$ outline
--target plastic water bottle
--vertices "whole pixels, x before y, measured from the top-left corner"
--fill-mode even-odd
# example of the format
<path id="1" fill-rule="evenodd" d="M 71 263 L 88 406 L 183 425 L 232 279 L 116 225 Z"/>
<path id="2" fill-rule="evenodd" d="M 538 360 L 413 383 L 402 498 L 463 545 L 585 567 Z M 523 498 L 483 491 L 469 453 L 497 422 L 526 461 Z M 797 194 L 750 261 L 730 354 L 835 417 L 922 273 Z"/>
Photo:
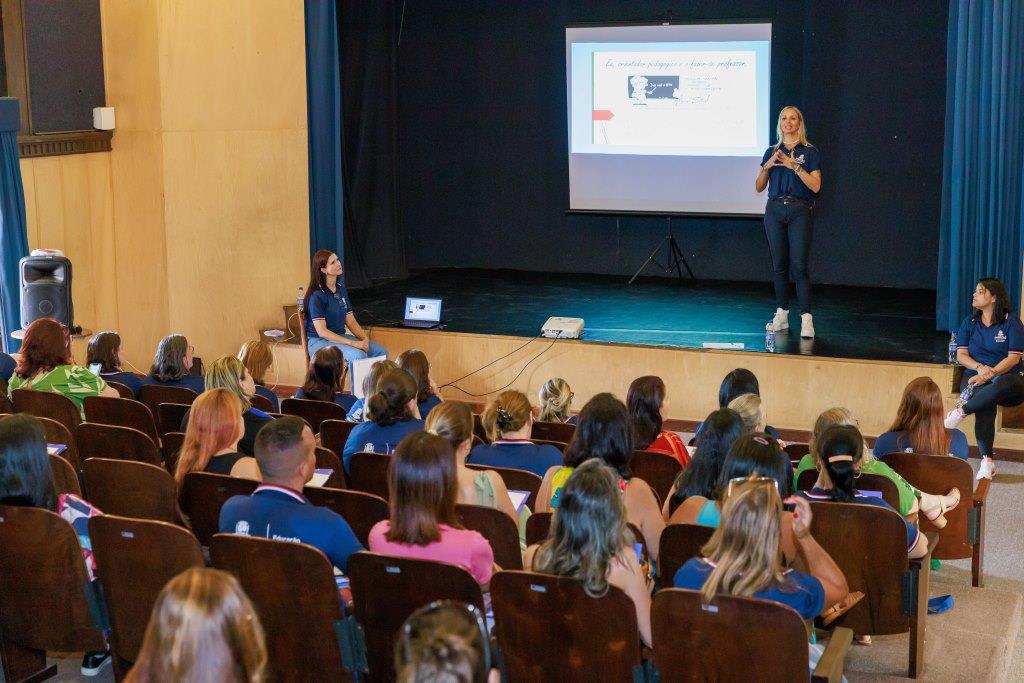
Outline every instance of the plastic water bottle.
<path id="1" fill-rule="evenodd" d="M 955 333 L 951 333 L 950 340 L 948 344 L 948 363 L 955 365 L 959 365 L 957 357 L 957 342 Z"/>
<path id="2" fill-rule="evenodd" d="M 776 343 L 775 332 L 770 321 L 765 327 L 765 351 L 774 353 L 776 348 Z"/>
<path id="3" fill-rule="evenodd" d="M 967 403 L 972 397 L 976 387 L 976 385 L 970 382 L 961 393 L 959 405 L 961 406 Z"/>
<path id="4" fill-rule="evenodd" d="M 300 286 L 298 289 L 298 293 L 296 303 L 298 315 L 302 315 L 304 312 L 304 288 Z"/>

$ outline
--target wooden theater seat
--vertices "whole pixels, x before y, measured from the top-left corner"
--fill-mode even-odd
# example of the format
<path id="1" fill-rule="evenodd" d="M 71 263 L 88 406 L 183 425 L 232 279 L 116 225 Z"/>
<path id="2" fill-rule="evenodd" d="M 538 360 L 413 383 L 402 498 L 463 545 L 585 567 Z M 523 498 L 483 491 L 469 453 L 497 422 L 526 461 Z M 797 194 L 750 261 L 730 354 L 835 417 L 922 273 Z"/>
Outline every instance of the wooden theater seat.
<path id="1" fill-rule="evenodd" d="M 78 424 L 82 422 L 81 414 L 75 404 L 67 397 L 58 393 L 46 391 L 38 391 L 30 389 L 15 389 L 12 393 L 12 400 L 16 412 L 25 413 L 39 417 L 47 417 L 63 424 L 68 430 L 73 432 Z"/>
<path id="2" fill-rule="evenodd" d="M 252 480 L 204 472 L 190 472 L 185 476 L 183 485 L 179 494 L 179 503 L 182 510 L 187 517 L 192 530 L 202 545 L 208 545 L 213 536 L 219 531 L 219 517 L 221 508 L 227 500 L 236 495 L 250 495 L 260 483 Z"/>
<path id="3" fill-rule="evenodd" d="M 456 508 L 456 514 L 465 528 L 477 531 L 488 541 L 493 551 L 495 563 L 503 569 L 522 569 L 522 555 L 519 537 L 518 524 L 507 514 L 499 509 L 475 505 L 459 504 Z"/>
<path id="4" fill-rule="evenodd" d="M 669 524 L 663 530 L 660 538 L 658 564 L 659 578 L 659 586 L 663 588 L 672 586 L 675 574 L 689 559 L 700 555 L 700 550 L 713 535 L 716 528 L 693 524 Z"/>
<path id="5" fill-rule="evenodd" d="M 154 520 L 185 526 L 185 521 L 178 506 L 175 481 L 167 471 L 161 467 L 147 463 L 125 460 L 93 457 L 84 462 L 84 479 L 90 502 L 105 513 L 140 519 Z"/>
<path id="6" fill-rule="evenodd" d="M 530 510 L 534 509 L 537 496 L 543 479 L 533 472 L 511 468 L 497 467 L 486 465 L 467 464 L 468 468 L 479 471 L 493 470 L 500 476 L 508 490 L 528 491 L 529 495 L 525 504 Z"/>
<path id="7" fill-rule="evenodd" d="M 158 406 L 163 403 L 174 403 L 191 405 L 199 394 L 190 389 L 183 387 L 146 384 L 141 387 L 138 396 L 138 400 L 145 404 L 151 411 L 153 415 L 159 415 Z"/>
<path id="8" fill-rule="evenodd" d="M 95 457 L 131 460 L 147 463 L 163 467 L 163 463 L 158 446 L 143 432 L 127 427 L 85 422 L 79 425 L 76 430 L 76 438 L 79 448 L 80 457 L 84 460 Z"/>
<path id="9" fill-rule="evenodd" d="M 630 462 L 630 469 L 633 477 L 640 479 L 647 483 L 655 493 L 659 502 L 664 501 L 682 468 L 678 461 L 672 456 L 661 453 L 646 451 L 635 451 Z"/>
<path id="10" fill-rule="evenodd" d="M 291 398 L 287 398 L 281 401 L 281 413 L 301 417 L 309 424 L 314 434 L 319 433 L 322 423 L 326 420 L 339 420 L 344 421 L 347 413 L 346 409 L 337 403 L 325 401 Z"/>
<path id="11" fill-rule="evenodd" d="M 347 481 L 340 457 L 331 450 L 323 447 L 316 447 L 315 451 L 316 465 L 316 469 L 329 469 L 333 471 L 324 484 L 326 486 L 342 489 L 347 488 Z"/>
<path id="12" fill-rule="evenodd" d="M 553 422 L 534 421 L 531 432 L 531 440 L 539 439 L 560 442 L 567 444 L 571 441 L 576 429 L 575 425 L 570 424 Z"/>
<path id="13" fill-rule="evenodd" d="M 139 401 L 132 399 L 107 397 L 103 396 L 91 396 L 84 399 L 83 405 L 87 422 L 98 424 L 111 425 L 131 428 L 145 433 L 158 446 L 160 442 L 155 420 L 153 414 L 147 406 Z"/>
<path id="14" fill-rule="evenodd" d="M 340 457 L 343 453 L 345 444 L 351 431 L 356 427 L 358 423 L 334 419 L 327 419 L 320 423 L 319 437 L 322 447 L 326 448 L 332 451 Z"/>
<path id="15" fill-rule="evenodd" d="M 190 404 L 165 402 L 160 404 L 156 407 L 158 430 L 161 438 L 168 433 L 181 431 L 181 426 L 185 416 L 190 410 Z"/>
<path id="16" fill-rule="evenodd" d="M 361 491 L 375 495 L 387 500 L 389 500 L 388 473 L 393 455 L 369 452 L 360 452 L 353 454 L 349 464 L 348 484 L 351 489 Z"/>
<path id="17" fill-rule="evenodd" d="M 64 445 L 65 449 L 60 453 L 61 457 L 68 461 L 77 472 L 81 472 L 81 458 L 73 431 L 69 431 L 67 427 L 62 423 L 46 417 L 37 417 L 43 428 L 45 437 L 48 444 L 57 444 Z"/>
<path id="18" fill-rule="evenodd" d="M 49 454 L 49 458 L 54 480 L 55 491 L 58 495 L 68 493 L 82 497 L 81 485 L 79 481 L 78 474 L 69 462 L 59 455 Z"/>
<path id="19" fill-rule="evenodd" d="M 124 384 L 115 381 L 105 380 L 108 386 L 116 390 L 121 398 L 130 399 L 136 399 L 135 395 L 131 388 Z"/>
<path id="20" fill-rule="evenodd" d="M 389 519 L 389 509 L 388 502 L 378 496 L 359 491 L 334 489 L 327 487 L 320 488 L 307 486 L 304 490 L 304 494 L 313 505 L 329 508 L 343 517 L 352 529 L 357 538 L 364 547 L 368 546 L 368 535 L 373 526 L 379 522 Z"/>
<path id="21" fill-rule="evenodd" d="M 255 394 L 249 399 L 252 406 L 258 410 L 268 413 L 275 412 L 275 407 L 272 401 L 265 396 L 257 393 Z"/>
<path id="22" fill-rule="evenodd" d="M 165 467 L 172 476 L 175 474 L 180 452 L 184 442 L 185 434 L 181 432 L 169 432 L 162 435 L 162 451 L 164 458 Z"/>

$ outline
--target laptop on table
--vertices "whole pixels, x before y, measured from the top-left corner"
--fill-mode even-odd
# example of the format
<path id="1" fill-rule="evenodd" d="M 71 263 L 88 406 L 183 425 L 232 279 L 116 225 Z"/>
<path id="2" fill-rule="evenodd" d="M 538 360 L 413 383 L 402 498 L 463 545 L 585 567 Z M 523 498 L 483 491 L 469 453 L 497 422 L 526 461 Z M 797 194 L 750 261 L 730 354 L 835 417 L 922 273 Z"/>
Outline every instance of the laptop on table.
<path id="1" fill-rule="evenodd" d="M 430 329 L 440 326 L 442 299 L 406 297 L 403 327 Z"/>

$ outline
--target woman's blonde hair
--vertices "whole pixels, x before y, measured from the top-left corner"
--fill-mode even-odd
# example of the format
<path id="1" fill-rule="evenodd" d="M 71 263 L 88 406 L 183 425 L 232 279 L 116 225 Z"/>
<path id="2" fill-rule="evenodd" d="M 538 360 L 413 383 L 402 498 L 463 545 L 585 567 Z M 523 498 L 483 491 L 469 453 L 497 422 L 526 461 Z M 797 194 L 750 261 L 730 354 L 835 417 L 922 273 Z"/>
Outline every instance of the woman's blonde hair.
<path id="1" fill-rule="evenodd" d="M 548 422 L 564 422 L 569 418 L 573 393 L 568 383 L 563 378 L 551 378 L 539 390 L 538 395 L 540 403 L 540 414 L 538 420 Z"/>
<path id="2" fill-rule="evenodd" d="M 532 417 L 532 407 L 526 395 L 519 391 L 513 390 L 506 390 L 488 403 L 481 417 L 482 423 L 491 441 L 499 440 L 504 433 L 515 432 L 522 428 Z"/>
<path id="3" fill-rule="evenodd" d="M 264 632 L 253 606 L 235 578 L 230 574 L 216 569 L 195 567 L 182 572 L 167 584 L 157 598 L 137 660 L 126 679 L 127 683 L 156 683 L 166 681 L 197 683 L 208 681 L 231 681 L 237 683 L 256 683 L 266 680 L 267 656 Z"/>
<path id="4" fill-rule="evenodd" d="M 433 408 L 428 415 L 424 425 L 424 430 L 448 440 L 455 451 L 467 439 L 471 439 L 473 435 L 473 419 L 471 410 L 468 405 L 459 401 L 444 401 Z"/>
<path id="5" fill-rule="evenodd" d="M 273 365 L 273 356 L 270 345 L 260 340 L 252 340 L 244 343 L 237 356 L 249 372 L 256 384 L 263 384 L 268 370 Z"/>
<path id="6" fill-rule="evenodd" d="M 783 144 L 783 135 L 781 127 L 781 121 L 784 113 L 788 110 L 793 110 L 797 115 L 799 119 L 799 126 L 797 130 L 798 144 L 805 146 L 812 146 L 807 137 L 804 117 L 801 111 L 796 106 L 788 105 L 783 107 L 780 111 L 777 121 L 776 131 L 777 135 L 777 141 L 776 148 L 780 148 Z"/>
<path id="7" fill-rule="evenodd" d="M 756 394 L 749 393 L 742 394 L 731 401 L 728 405 L 729 408 L 737 412 L 740 416 L 743 422 L 746 433 L 751 433 L 757 431 L 757 427 L 764 421 L 764 414 L 762 408 L 762 399 Z"/>
<path id="8" fill-rule="evenodd" d="M 246 368 L 238 358 L 231 356 L 224 356 L 214 361 L 204 375 L 204 384 L 206 389 L 221 388 L 228 389 L 235 393 L 241 403 L 243 413 L 252 408 L 250 398 L 245 395 L 241 387 L 241 382 L 247 372 Z"/>
<path id="9" fill-rule="evenodd" d="M 244 427 L 240 401 L 235 393 L 225 388 L 217 388 L 205 391 L 194 401 L 189 412 L 189 419 L 183 443 L 179 453 L 175 474 L 175 479 L 180 488 L 187 473 L 195 471 L 204 471 L 214 453 L 238 443 L 244 432 Z"/>
<path id="10" fill-rule="evenodd" d="M 735 485 L 723 504 L 720 524 L 708 542 L 701 550 L 702 555 L 712 561 L 714 566 L 701 591 L 705 603 L 711 603 L 716 593 L 748 597 L 784 579 L 782 556 L 779 545 L 782 504 L 775 482 L 765 480 L 751 480 Z"/>
<path id="11" fill-rule="evenodd" d="M 843 426 L 851 426 L 859 428 L 859 423 L 852 411 L 847 408 L 836 406 L 823 411 L 817 418 L 812 432 L 809 439 L 809 452 L 814 460 L 815 468 L 821 473 L 820 459 L 817 454 L 822 435 L 828 428 L 836 425 Z M 870 447 L 865 442 L 861 464 L 861 468 L 874 457 Z M 823 476 L 827 479 L 828 488 L 832 487 L 831 482 L 826 471 Z"/>

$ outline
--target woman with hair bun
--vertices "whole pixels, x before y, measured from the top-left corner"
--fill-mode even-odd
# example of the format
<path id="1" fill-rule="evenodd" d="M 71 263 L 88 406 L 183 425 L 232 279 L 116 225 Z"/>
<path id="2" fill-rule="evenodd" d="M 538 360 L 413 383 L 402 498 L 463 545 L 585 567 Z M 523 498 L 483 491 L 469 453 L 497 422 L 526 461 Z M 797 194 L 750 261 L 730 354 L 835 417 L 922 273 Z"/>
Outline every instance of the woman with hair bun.
<path id="1" fill-rule="evenodd" d="M 423 421 L 419 415 L 416 398 L 417 386 L 413 377 L 406 370 L 396 369 L 382 376 L 376 387 L 376 391 L 366 402 L 367 421 L 361 423 L 352 430 L 343 449 L 343 463 L 347 474 L 352 456 L 358 452 L 392 453 L 402 439 L 412 433 L 423 430 Z"/>
<path id="2" fill-rule="evenodd" d="M 538 421 L 572 424 L 577 424 L 577 416 L 571 414 L 571 405 L 574 395 L 569 384 L 563 378 L 551 378 L 539 389 L 538 396 L 540 403 L 540 410 Z"/>
<path id="3" fill-rule="evenodd" d="M 503 392 L 489 402 L 482 416 L 482 423 L 492 443 L 474 446 L 467 461 L 471 464 L 518 469 L 530 471 L 542 477 L 551 467 L 561 465 L 562 453 L 555 447 L 549 444 L 536 444 L 529 440 L 532 432 L 533 420 L 532 408 L 527 397 L 521 391 L 509 390 Z"/>

